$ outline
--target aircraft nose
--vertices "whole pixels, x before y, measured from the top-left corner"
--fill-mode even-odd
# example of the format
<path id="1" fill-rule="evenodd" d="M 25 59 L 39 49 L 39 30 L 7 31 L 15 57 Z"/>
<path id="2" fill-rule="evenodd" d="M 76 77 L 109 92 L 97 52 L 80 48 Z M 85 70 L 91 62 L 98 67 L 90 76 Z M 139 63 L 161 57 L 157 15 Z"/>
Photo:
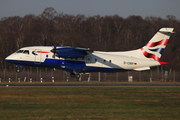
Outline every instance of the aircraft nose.
<path id="1" fill-rule="evenodd" d="M 5 58 L 5 60 L 7 63 L 10 59 L 10 56 L 9 56 Z"/>
<path id="2" fill-rule="evenodd" d="M 5 61 L 10 63 L 15 60 L 15 56 L 12 54 L 13 55 L 9 55 L 9 56 L 5 58 Z"/>

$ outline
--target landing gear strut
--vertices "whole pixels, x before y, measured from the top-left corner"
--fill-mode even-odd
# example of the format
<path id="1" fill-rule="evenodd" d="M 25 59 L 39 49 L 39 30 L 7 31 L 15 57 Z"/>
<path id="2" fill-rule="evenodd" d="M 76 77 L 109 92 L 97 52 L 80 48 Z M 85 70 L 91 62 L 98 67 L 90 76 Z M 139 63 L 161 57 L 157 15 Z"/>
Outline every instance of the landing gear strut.
<path id="1" fill-rule="evenodd" d="M 76 78 L 79 79 L 80 78 L 80 74 L 78 73 L 71 72 L 70 75 L 72 78 Z"/>
<path id="2" fill-rule="evenodd" d="M 23 65 L 17 65 L 16 68 L 16 72 L 19 73 L 21 71 L 20 68 L 23 68 Z"/>

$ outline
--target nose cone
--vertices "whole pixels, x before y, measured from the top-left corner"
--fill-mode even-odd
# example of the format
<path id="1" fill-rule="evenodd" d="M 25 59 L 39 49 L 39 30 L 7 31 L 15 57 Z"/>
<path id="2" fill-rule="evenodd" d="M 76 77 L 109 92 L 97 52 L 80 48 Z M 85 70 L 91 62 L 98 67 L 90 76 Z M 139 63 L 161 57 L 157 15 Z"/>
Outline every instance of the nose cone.
<path id="1" fill-rule="evenodd" d="M 12 56 L 9 56 L 5 58 L 5 61 L 8 62 L 12 60 L 11 57 Z"/>
<path id="2" fill-rule="evenodd" d="M 7 57 L 5 59 L 6 62 L 13 63 L 16 61 L 16 55 L 12 54 Z"/>

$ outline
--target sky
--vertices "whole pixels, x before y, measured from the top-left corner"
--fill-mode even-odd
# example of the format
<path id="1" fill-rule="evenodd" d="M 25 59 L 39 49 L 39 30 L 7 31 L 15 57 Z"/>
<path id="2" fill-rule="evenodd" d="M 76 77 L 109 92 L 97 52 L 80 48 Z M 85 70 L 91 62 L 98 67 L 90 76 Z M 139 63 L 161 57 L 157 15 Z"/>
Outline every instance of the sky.
<path id="1" fill-rule="evenodd" d="M 43 13 L 44 9 L 48 7 L 51 7 L 55 9 L 57 13 L 62 13 L 70 15 L 75 15 L 79 14 L 87 16 L 92 16 L 97 15 L 104 16 L 109 15 L 107 16 L 112 16 L 116 14 L 124 18 L 126 18 L 131 15 L 138 15 L 143 17 L 144 18 L 150 16 L 165 18 L 166 18 L 167 15 L 172 15 L 176 17 L 178 19 L 180 19 L 180 0 L 0 0 L 0 19 L 4 17 L 8 17 L 17 16 L 24 17 L 24 16 L 29 14 L 33 14 L 37 16 Z"/>

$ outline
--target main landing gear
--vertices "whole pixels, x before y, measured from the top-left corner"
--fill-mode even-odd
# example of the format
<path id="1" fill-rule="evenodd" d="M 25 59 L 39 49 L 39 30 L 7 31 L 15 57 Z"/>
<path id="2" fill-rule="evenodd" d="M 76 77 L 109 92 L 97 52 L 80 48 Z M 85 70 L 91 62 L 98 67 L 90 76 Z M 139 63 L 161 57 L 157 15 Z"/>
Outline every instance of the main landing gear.
<path id="1" fill-rule="evenodd" d="M 70 75 L 72 78 L 75 78 L 79 79 L 80 78 L 80 74 L 79 73 L 71 72 Z"/>

